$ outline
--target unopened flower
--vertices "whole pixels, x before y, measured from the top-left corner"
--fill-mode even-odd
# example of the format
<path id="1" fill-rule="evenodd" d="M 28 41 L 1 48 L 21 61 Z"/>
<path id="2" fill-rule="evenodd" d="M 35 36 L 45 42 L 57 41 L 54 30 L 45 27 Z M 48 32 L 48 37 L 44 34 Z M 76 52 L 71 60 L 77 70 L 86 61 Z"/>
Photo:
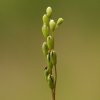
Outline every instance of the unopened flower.
<path id="1" fill-rule="evenodd" d="M 53 49 L 54 47 L 54 38 L 52 36 L 48 36 L 47 39 L 47 44 L 49 49 Z"/>
<path id="2" fill-rule="evenodd" d="M 43 24 L 44 24 L 48 25 L 49 21 L 49 19 L 47 15 L 45 14 L 44 13 L 42 20 L 43 20 Z"/>
<path id="3" fill-rule="evenodd" d="M 46 10 L 47 16 L 50 17 L 51 17 L 52 13 L 52 8 L 50 7 L 49 6 Z"/>
<path id="4" fill-rule="evenodd" d="M 48 53 L 48 47 L 46 42 L 43 42 L 42 47 L 43 54 L 46 56 Z"/>
<path id="5" fill-rule="evenodd" d="M 49 24 L 50 28 L 50 29 L 52 32 L 55 31 L 56 24 L 54 20 L 50 20 Z"/>
<path id="6" fill-rule="evenodd" d="M 45 37 L 46 39 L 49 34 L 49 29 L 47 25 L 45 24 L 43 24 L 42 28 L 42 32 L 44 37 Z"/>

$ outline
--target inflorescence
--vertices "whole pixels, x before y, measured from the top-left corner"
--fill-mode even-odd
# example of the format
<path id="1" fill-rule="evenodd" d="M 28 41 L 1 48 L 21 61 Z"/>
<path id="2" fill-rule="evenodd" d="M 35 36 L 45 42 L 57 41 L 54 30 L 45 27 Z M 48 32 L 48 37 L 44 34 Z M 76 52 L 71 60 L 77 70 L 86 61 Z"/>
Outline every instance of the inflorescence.
<path id="1" fill-rule="evenodd" d="M 43 54 L 44 54 L 47 60 L 47 66 L 44 68 L 45 78 L 52 92 L 52 96 L 53 100 L 55 100 L 56 85 L 57 79 L 57 71 L 56 67 L 57 61 L 57 55 L 55 50 L 54 49 L 54 33 L 57 28 L 62 24 L 64 20 L 62 18 L 58 18 L 57 22 L 56 22 L 51 18 L 52 16 L 52 9 L 51 7 L 47 7 L 46 11 L 46 15 L 45 13 L 42 18 L 43 22 L 42 31 L 43 35 L 46 40 L 47 41 L 43 42 L 42 47 Z"/>

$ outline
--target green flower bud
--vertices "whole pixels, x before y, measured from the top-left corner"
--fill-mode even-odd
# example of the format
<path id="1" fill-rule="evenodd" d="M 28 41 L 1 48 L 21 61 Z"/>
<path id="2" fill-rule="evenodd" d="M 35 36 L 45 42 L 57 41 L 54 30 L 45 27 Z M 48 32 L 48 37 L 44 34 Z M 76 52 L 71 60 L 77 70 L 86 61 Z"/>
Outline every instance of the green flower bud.
<path id="1" fill-rule="evenodd" d="M 52 72 L 53 65 L 50 58 L 50 53 L 48 53 L 47 58 L 47 62 L 48 68 L 50 72 L 51 74 Z"/>
<path id="2" fill-rule="evenodd" d="M 48 54 L 48 47 L 46 42 L 43 42 L 42 47 L 43 54 L 46 55 Z"/>
<path id="3" fill-rule="evenodd" d="M 54 20 L 50 20 L 49 24 L 50 28 L 50 29 L 52 32 L 55 31 L 56 23 L 55 24 Z"/>
<path id="4" fill-rule="evenodd" d="M 47 16 L 50 18 L 52 14 L 52 8 L 50 7 L 49 6 L 46 10 Z"/>
<path id="5" fill-rule="evenodd" d="M 49 34 L 49 29 L 47 25 L 45 23 L 42 27 L 42 32 L 44 37 L 45 37 L 46 39 Z"/>
<path id="6" fill-rule="evenodd" d="M 47 67 L 45 67 L 44 71 L 45 79 L 48 80 L 49 71 Z"/>
<path id="7" fill-rule="evenodd" d="M 47 44 L 49 49 L 53 49 L 54 47 L 54 38 L 52 36 L 48 36 L 47 39 Z"/>
<path id="8" fill-rule="evenodd" d="M 48 77 L 48 84 L 51 89 L 55 88 L 54 87 L 54 77 L 53 76 L 49 74 Z"/>
<path id="9" fill-rule="evenodd" d="M 50 58 L 53 65 L 56 65 L 57 63 L 57 56 L 55 51 L 53 49 L 50 53 Z"/>
<path id="10" fill-rule="evenodd" d="M 44 24 L 48 25 L 49 21 L 49 19 L 47 15 L 45 13 L 43 16 L 43 24 Z"/>
<path id="11" fill-rule="evenodd" d="M 64 20 L 63 18 L 59 18 L 57 21 L 57 24 L 58 26 L 62 24 Z"/>

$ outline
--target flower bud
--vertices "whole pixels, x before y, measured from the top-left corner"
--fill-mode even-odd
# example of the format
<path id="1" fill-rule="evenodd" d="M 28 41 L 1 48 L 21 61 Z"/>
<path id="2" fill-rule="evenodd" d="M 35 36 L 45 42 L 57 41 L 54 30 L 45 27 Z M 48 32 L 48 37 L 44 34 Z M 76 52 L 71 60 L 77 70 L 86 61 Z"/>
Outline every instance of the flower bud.
<path id="1" fill-rule="evenodd" d="M 46 42 L 43 42 L 42 47 L 43 54 L 46 55 L 48 54 L 48 47 Z"/>
<path id="2" fill-rule="evenodd" d="M 52 63 L 50 57 L 50 53 L 48 53 L 47 58 L 47 62 L 48 68 L 50 73 L 52 73 L 53 64 Z"/>
<path id="3" fill-rule="evenodd" d="M 56 22 L 55 24 L 54 20 L 50 20 L 49 24 L 50 28 L 50 29 L 52 32 L 55 31 Z"/>
<path id="4" fill-rule="evenodd" d="M 48 36 L 47 39 L 47 44 L 49 49 L 53 49 L 54 47 L 54 38 L 52 36 Z"/>
<path id="5" fill-rule="evenodd" d="M 49 71 L 47 67 L 45 67 L 44 71 L 45 79 L 47 80 L 48 79 Z"/>
<path id="6" fill-rule="evenodd" d="M 53 76 L 49 74 L 48 77 L 48 84 L 51 89 L 55 88 L 54 87 L 54 77 Z"/>
<path id="7" fill-rule="evenodd" d="M 46 39 L 49 34 L 49 29 L 47 25 L 45 23 L 42 27 L 42 32 L 44 37 L 45 37 Z"/>
<path id="8" fill-rule="evenodd" d="M 52 14 L 52 8 L 50 7 L 49 6 L 46 10 L 47 16 L 50 18 Z"/>
<path id="9" fill-rule="evenodd" d="M 57 24 L 58 26 L 63 23 L 64 19 L 63 18 L 59 18 L 57 21 Z"/>
<path id="10" fill-rule="evenodd" d="M 49 21 L 49 19 L 47 15 L 45 13 L 43 16 L 43 24 L 44 24 L 48 25 Z"/>
<path id="11" fill-rule="evenodd" d="M 53 65 L 56 65 L 57 63 L 57 56 L 55 51 L 53 49 L 50 53 L 50 58 Z"/>

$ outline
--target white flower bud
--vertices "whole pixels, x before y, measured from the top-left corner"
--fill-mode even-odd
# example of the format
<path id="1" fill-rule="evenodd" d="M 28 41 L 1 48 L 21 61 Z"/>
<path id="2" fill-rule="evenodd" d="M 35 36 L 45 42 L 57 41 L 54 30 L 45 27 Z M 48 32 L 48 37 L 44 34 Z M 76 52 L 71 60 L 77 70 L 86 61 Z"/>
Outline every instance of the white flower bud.
<path id="1" fill-rule="evenodd" d="M 48 25 L 49 23 L 49 19 L 47 15 L 45 13 L 43 16 L 43 24 L 44 24 Z"/>
<path id="2" fill-rule="evenodd" d="M 54 38 L 52 36 L 48 36 L 47 39 L 47 44 L 49 49 L 53 49 L 54 47 Z"/>
<path id="3" fill-rule="evenodd" d="M 50 18 L 52 14 L 52 8 L 50 7 L 49 6 L 46 10 L 47 16 Z"/>
<path id="4" fill-rule="evenodd" d="M 43 54 L 46 56 L 48 53 L 48 47 L 46 42 L 43 42 L 42 47 Z"/>
<path id="5" fill-rule="evenodd" d="M 44 37 L 45 37 L 46 39 L 49 34 L 49 29 L 47 25 L 45 23 L 42 27 L 42 32 Z"/>
<path id="6" fill-rule="evenodd" d="M 49 24 L 50 28 L 50 29 L 52 32 L 56 30 L 55 29 L 56 24 L 54 20 L 50 20 Z"/>
<path id="7" fill-rule="evenodd" d="M 57 56 L 55 51 L 53 49 L 50 53 L 50 58 L 53 65 L 56 65 L 57 63 Z"/>
<path id="8" fill-rule="evenodd" d="M 62 24 L 64 20 L 63 18 L 59 18 L 57 21 L 57 24 L 58 26 Z"/>

